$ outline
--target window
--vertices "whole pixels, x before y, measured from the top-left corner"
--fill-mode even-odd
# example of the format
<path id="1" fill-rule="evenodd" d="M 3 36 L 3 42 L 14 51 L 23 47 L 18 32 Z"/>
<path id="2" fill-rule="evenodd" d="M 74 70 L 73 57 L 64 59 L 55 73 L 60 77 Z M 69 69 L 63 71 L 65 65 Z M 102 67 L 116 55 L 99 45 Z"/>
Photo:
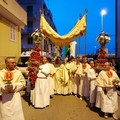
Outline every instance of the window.
<path id="1" fill-rule="evenodd" d="M 10 24 L 10 40 L 15 41 L 16 41 L 15 32 L 15 28 L 16 28 L 14 24 Z"/>

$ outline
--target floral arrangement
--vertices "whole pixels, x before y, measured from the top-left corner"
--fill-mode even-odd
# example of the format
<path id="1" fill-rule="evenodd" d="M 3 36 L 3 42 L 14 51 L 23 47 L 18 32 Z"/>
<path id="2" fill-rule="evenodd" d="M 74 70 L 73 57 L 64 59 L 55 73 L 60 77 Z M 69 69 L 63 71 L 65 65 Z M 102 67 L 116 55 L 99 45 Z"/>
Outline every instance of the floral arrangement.
<path id="1" fill-rule="evenodd" d="M 40 30 L 36 29 L 35 32 L 32 33 L 31 36 L 33 38 L 35 45 L 36 43 L 40 44 L 42 40 L 44 40 L 46 38 L 43 32 L 41 31 L 43 30 L 38 31 Z"/>
<path id="2" fill-rule="evenodd" d="M 110 39 L 110 38 L 108 34 L 103 32 L 101 33 L 100 33 L 96 39 L 96 41 L 100 43 L 101 46 L 105 46 L 108 41 L 109 43 Z"/>
<path id="3" fill-rule="evenodd" d="M 39 70 L 39 67 L 42 62 L 42 58 L 40 52 L 40 45 L 41 41 L 45 39 L 46 38 L 44 34 L 43 35 L 42 30 L 40 31 L 37 29 L 36 28 L 35 32 L 32 33 L 31 36 L 33 38 L 35 45 L 31 54 L 30 55 L 28 67 L 28 71 L 29 71 L 28 75 L 29 79 L 31 82 L 33 88 L 34 88 L 35 82 L 37 78 L 37 74 Z"/>
<path id="4" fill-rule="evenodd" d="M 107 52 L 108 54 L 106 47 L 105 49 L 105 45 L 110 41 L 110 38 L 108 34 L 103 32 L 101 32 L 96 39 L 97 42 L 99 42 L 100 46 L 98 53 L 98 56 L 96 62 L 96 69 L 97 67 L 98 71 L 102 71 L 100 70 L 104 69 L 104 63 L 107 62 L 106 56 L 107 58 Z"/>
<path id="5" fill-rule="evenodd" d="M 37 78 L 37 74 L 39 70 L 39 66 L 42 60 L 42 59 L 39 52 L 37 51 L 33 51 L 31 54 L 31 55 L 29 59 L 28 69 L 29 73 L 28 72 L 29 79 L 31 82 L 34 87 L 35 82 Z"/>

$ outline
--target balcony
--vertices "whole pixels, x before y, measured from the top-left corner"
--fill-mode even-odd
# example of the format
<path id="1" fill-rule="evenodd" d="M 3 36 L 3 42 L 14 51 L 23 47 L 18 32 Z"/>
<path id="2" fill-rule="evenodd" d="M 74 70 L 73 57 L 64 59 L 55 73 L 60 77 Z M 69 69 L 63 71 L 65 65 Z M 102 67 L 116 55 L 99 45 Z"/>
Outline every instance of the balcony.
<path id="1" fill-rule="evenodd" d="M 0 1 L 0 15 L 5 18 L 6 18 L 10 21 L 18 25 L 23 26 L 27 24 L 27 14 L 25 10 L 14 0 L 10 0 L 9 2 L 7 1 Z"/>

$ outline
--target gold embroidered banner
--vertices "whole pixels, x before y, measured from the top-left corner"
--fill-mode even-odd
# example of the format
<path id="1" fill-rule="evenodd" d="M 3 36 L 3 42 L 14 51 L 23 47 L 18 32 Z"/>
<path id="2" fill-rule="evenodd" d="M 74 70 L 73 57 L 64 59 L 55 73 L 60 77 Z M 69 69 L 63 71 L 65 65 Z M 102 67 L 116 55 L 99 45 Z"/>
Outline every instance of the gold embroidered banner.
<path id="1" fill-rule="evenodd" d="M 52 29 L 52 28 L 48 23 L 44 17 L 44 16 L 45 15 L 41 14 L 40 23 L 40 29 L 44 30 L 42 31 L 46 33 L 48 37 L 55 45 L 60 46 L 60 47 L 69 45 L 70 43 L 71 42 L 78 37 L 81 36 L 85 35 L 86 31 L 86 15 L 83 16 L 81 20 L 79 19 L 72 30 L 67 34 L 66 34 L 62 36 L 61 36 Z"/>

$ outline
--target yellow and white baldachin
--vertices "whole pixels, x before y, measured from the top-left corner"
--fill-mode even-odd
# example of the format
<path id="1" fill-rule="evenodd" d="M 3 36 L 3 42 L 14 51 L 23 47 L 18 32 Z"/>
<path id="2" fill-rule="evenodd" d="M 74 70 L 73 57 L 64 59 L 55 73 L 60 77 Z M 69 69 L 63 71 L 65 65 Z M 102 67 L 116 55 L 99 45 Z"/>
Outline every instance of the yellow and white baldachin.
<path id="1" fill-rule="evenodd" d="M 52 29 L 52 28 L 48 23 L 44 17 L 43 13 L 42 15 L 41 13 L 40 24 L 40 29 L 44 30 L 42 31 L 45 32 L 50 40 L 56 45 L 61 47 L 69 45 L 70 43 L 71 42 L 78 37 L 82 36 L 86 34 L 86 15 L 83 16 L 81 20 L 79 18 L 78 20 L 74 27 L 69 33 L 62 36 L 61 36 Z"/>

